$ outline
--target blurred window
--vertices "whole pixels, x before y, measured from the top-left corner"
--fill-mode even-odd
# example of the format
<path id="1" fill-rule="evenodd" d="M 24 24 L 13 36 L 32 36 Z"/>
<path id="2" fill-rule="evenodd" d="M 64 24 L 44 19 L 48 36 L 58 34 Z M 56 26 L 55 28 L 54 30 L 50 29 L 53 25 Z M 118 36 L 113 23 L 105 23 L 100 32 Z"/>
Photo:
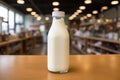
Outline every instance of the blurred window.
<path id="1" fill-rule="evenodd" d="M 16 12 L 16 16 L 15 19 L 16 23 L 23 23 L 23 16 L 17 13 Z"/>
<path id="2" fill-rule="evenodd" d="M 7 32 L 8 30 L 8 24 L 5 22 L 3 22 L 2 25 L 2 31 L 3 31 Z"/>
<path id="3" fill-rule="evenodd" d="M 8 9 L 2 5 L 0 3 L 0 17 L 4 18 L 3 19 L 3 21 L 1 25 L 0 23 L 1 27 L 1 30 L 7 32 L 8 30 Z"/>
<path id="4" fill-rule="evenodd" d="M 21 28 L 24 26 L 23 23 L 23 16 L 17 13 L 16 14 L 15 20 L 16 26 L 15 30 L 17 34 L 18 33 L 19 33 Z"/>
<path id="5" fill-rule="evenodd" d="M 3 21 L 8 21 L 8 9 L 4 7 L 1 5 L 0 6 L 0 17 L 3 17 Z"/>
<path id="6" fill-rule="evenodd" d="M 9 11 L 9 28 L 11 29 L 12 28 L 13 30 L 14 26 L 14 12 L 10 10 Z"/>

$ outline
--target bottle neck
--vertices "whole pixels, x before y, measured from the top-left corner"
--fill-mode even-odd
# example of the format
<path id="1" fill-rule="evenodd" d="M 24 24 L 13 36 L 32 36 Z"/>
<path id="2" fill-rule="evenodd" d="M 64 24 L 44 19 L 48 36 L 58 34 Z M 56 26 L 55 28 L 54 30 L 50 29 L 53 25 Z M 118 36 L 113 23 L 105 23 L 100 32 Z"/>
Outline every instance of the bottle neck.
<path id="1" fill-rule="evenodd" d="M 65 25 L 64 18 L 62 17 L 53 17 L 53 20 L 52 25 Z"/>
<path id="2" fill-rule="evenodd" d="M 58 21 L 64 22 L 64 18 L 62 17 L 53 17 L 53 22 L 60 22 Z"/>

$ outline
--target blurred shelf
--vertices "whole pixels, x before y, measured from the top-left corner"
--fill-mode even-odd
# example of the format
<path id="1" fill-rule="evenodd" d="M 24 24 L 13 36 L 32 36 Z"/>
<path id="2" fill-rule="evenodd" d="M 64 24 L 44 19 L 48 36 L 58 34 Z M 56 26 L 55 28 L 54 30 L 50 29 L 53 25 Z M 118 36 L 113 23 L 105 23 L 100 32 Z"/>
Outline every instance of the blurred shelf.
<path id="1" fill-rule="evenodd" d="M 88 45 L 91 45 L 89 46 L 100 48 L 107 51 L 119 54 L 120 52 L 115 50 L 111 49 L 101 46 L 97 46 L 94 44 L 88 43 Z"/>
<path id="2" fill-rule="evenodd" d="M 116 40 L 112 40 L 103 38 L 93 37 L 85 37 L 90 40 L 94 40 L 106 42 L 118 44 L 120 44 L 120 41 Z"/>
<path id="3" fill-rule="evenodd" d="M 119 54 L 120 52 L 119 50 L 120 46 L 120 41 L 116 40 L 111 40 L 103 38 L 93 37 L 81 37 L 75 36 L 78 38 L 78 42 L 81 41 L 82 41 L 81 44 L 83 47 L 84 45 L 84 51 L 82 51 L 87 53 L 87 49 L 90 47 L 96 48 L 100 48 L 102 52 L 99 52 L 102 53 L 105 51 L 107 51 L 109 53 L 114 53 Z M 110 47 L 108 47 L 112 44 L 111 43 L 118 46 L 117 48 L 119 48 L 115 50 Z M 95 42 L 96 40 L 98 42 L 99 40 L 102 44 L 99 46 L 95 45 L 94 41 Z M 108 44 L 110 45 L 107 47 L 105 47 L 105 45 L 107 45 Z M 94 50 L 95 52 L 99 53 L 98 51 Z M 80 40 L 80 39 L 81 39 L 82 40 Z M 104 45 L 104 46 L 103 46 L 103 45 Z"/>
<path id="4" fill-rule="evenodd" d="M 0 42 L 0 47 L 3 47 L 4 47 L 5 51 L 5 53 L 3 54 L 8 55 L 15 52 L 19 51 L 19 54 L 27 53 L 25 52 L 31 49 L 35 48 L 36 41 L 36 37 L 38 38 L 42 36 L 36 36 L 34 37 L 33 35 L 32 37 L 20 38 L 15 39 L 3 42 Z M 2 49 L 3 48 L 1 48 L 1 49 Z"/>

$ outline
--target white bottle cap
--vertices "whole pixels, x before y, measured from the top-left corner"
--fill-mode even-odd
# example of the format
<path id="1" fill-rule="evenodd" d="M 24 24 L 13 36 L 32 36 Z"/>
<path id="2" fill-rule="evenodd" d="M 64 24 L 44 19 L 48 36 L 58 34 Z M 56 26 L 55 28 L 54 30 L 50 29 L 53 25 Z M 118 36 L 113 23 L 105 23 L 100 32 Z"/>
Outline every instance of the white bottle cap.
<path id="1" fill-rule="evenodd" d="M 53 11 L 52 13 L 52 17 L 65 17 L 65 12 L 61 11 Z"/>

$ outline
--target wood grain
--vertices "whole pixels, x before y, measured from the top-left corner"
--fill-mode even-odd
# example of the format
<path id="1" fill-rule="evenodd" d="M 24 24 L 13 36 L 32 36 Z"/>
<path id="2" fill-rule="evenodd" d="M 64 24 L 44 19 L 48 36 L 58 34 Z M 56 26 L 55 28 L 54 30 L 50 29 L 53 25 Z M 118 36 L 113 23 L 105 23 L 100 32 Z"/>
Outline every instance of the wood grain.
<path id="1" fill-rule="evenodd" d="M 45 56 L 0 56 L 0 80 L 120 80 L 120 55 L 86 55 L 73 55 L 71 56 L 70 57 L 70 69 L 68 73 L 62 74 L 58 74 L 52 73 L 47 70 L 47 57 Z"/>

